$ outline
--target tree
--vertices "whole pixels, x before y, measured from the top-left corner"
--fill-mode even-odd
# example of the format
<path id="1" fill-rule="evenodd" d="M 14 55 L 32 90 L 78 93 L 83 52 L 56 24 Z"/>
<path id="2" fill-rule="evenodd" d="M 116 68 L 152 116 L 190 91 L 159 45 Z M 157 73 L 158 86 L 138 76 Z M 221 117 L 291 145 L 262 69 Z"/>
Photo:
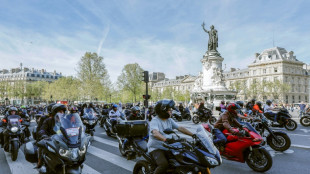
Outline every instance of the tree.
<path id="1" fill-rule="evenodd" d="M 141 79 L 142 77 L 143 69 L 136 63 L 132 64 L 129 64 L 125 65 L 120 76 L 118 78 L 117 84 L 120 90 L 129 91 L 133 94 L 134 100 L 136 103 L 137 101 L 137 96 L 142 96 L 143 88 L 143 83 Z"/>
<path id="2" fill-rule="evenodd" d="M 83 98 L 87 98 L 91 100 L 91 101 L 94 99 L 99 97 L 104 98 L 102 94 L 110 91 L 111 82 L 110 82 L 108 73 L 106 69 L 105 65 L 103 62 L 103 57 L 99 56 L 95 53 L 86 52 L 84 56 L 81 59 L 78 64 L 78 77 L 81 81 L 81 93 Z"/>
<path id="3" fill-rule="evenodd" d="M 37 81 L 35 82 L 27 83 L 26 86 L 26 92 L 25 96 L 29 99 L 30 98 L 38 98 L 42 99 L 43 97 L 43 93 L 45 89 L 48 84 L 48 82 L 42 81 Z"/>

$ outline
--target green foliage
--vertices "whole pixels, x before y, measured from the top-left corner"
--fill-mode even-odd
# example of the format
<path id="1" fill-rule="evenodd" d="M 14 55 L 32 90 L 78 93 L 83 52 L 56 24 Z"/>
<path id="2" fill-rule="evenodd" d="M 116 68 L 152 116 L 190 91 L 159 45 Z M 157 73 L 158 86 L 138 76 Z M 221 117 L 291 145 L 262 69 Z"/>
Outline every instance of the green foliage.
<path id="1" fill-rule="evenodd" d="M 125 65 L 120 76 L 118 78 L 117 84 L 120 92 L 122 92 L 123 97 L 127 100 L 132 97 L 134 98 L 134 102 L 137 102 L 137 97 L 142 97 L 144 90 L 143 91 L 144 84 L 141 79 L 143 71 L 143 69 L 136 63 L 132 64 L 129 64 Z"/>

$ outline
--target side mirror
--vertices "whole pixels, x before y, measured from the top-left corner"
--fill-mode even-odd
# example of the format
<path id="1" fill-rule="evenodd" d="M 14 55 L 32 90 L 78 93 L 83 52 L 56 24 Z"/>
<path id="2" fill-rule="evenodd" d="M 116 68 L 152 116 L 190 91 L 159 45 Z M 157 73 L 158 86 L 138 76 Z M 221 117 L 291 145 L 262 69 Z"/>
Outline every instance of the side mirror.
<path id="1" fill-rule="evenodd" d="M 163 132 L 166 134 L 170 134 L 175 133 L 172 129 L 165 129 Z"/>

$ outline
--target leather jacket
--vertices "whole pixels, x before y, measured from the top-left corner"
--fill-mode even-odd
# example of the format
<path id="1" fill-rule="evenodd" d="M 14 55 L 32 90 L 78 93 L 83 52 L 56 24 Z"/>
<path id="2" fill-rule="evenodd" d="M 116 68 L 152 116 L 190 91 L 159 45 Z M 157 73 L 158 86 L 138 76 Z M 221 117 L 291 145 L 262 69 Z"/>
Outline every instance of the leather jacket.
<path id="1" fill-rule="evenodd" d="M 219 118 L 217 122 L 215 123 L 214 128 L 217 128 L 221 130 L 222 132 L 225 128 L 226 129 L 231 133 L 235 133 L 232 128 L 235 127 L 243 128 L 242 127 L 242 125 L 238 122 L 236 118 L 237 116 L 232 115 L 232 114 L 227 111 L 225 111 Z"/>

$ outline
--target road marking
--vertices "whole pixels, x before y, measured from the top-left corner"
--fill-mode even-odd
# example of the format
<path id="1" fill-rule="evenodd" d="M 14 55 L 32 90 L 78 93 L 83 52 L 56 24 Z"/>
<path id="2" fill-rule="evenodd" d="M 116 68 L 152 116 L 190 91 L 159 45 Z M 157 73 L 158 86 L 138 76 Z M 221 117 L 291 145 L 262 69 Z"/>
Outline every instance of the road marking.
<path id="1" fill-rule="evenodd" d="M 297 134 L 289 134 L 287 135 L 294 136 L 303 136 L 310 137 L 310 135 Z"/>
<path id="2" fill-rule="evenodd" d="M 119 146 L 118 147 L 118 142 L 113 141 L 106 139 L 96 136 L 94 136 L 94 140 L 101 143 L 116 147 L 118 148 Z"/>
<path id="3" fill-rule="evenodd" d="M 129 171 L 132 171 L 134 167 L 135 163 L 134 161 L 128 160 L 124 158 L 114 154 L 100 149 L 93 146 L 90 146 L 88 149 L 88 153 L 89 153 L 102 159 L 109 162 L 113 163 L 113 164 L 125 169 Z"/>
<path id="4" fill-rule="evenodd" d="M 26 160 L 22 151 L 19 148 L 18 156 L 16 161 L 12 161 L 11 158 L 11 154 L 7 152 L 4 152 L 10 169 L 12 174 L 19 174 L 24 173 L 28 174 L 33 173 L 38 173 L 38 172 L 35 168 L 34 170 L 35 165 L 27 161 Z"/>
<path id="5" fill-rule="evenodd" d="M 84 165 L 82 172 L 84 174 L 102 174 L 84 163 L 83 165 Z"/>
<path id="6" fill-rule="evenodd" d="M 295 147 L 299 148 L 310 149 L 310 146 L 300 145 L 295 144 L 291 144 L 291 147 Z"/>
<path id="7" fill-rule="evenodd" d="M 305 132 L 306 133 L 310 132 L 310 130 L 306 129 L 299 129 Z"/>

